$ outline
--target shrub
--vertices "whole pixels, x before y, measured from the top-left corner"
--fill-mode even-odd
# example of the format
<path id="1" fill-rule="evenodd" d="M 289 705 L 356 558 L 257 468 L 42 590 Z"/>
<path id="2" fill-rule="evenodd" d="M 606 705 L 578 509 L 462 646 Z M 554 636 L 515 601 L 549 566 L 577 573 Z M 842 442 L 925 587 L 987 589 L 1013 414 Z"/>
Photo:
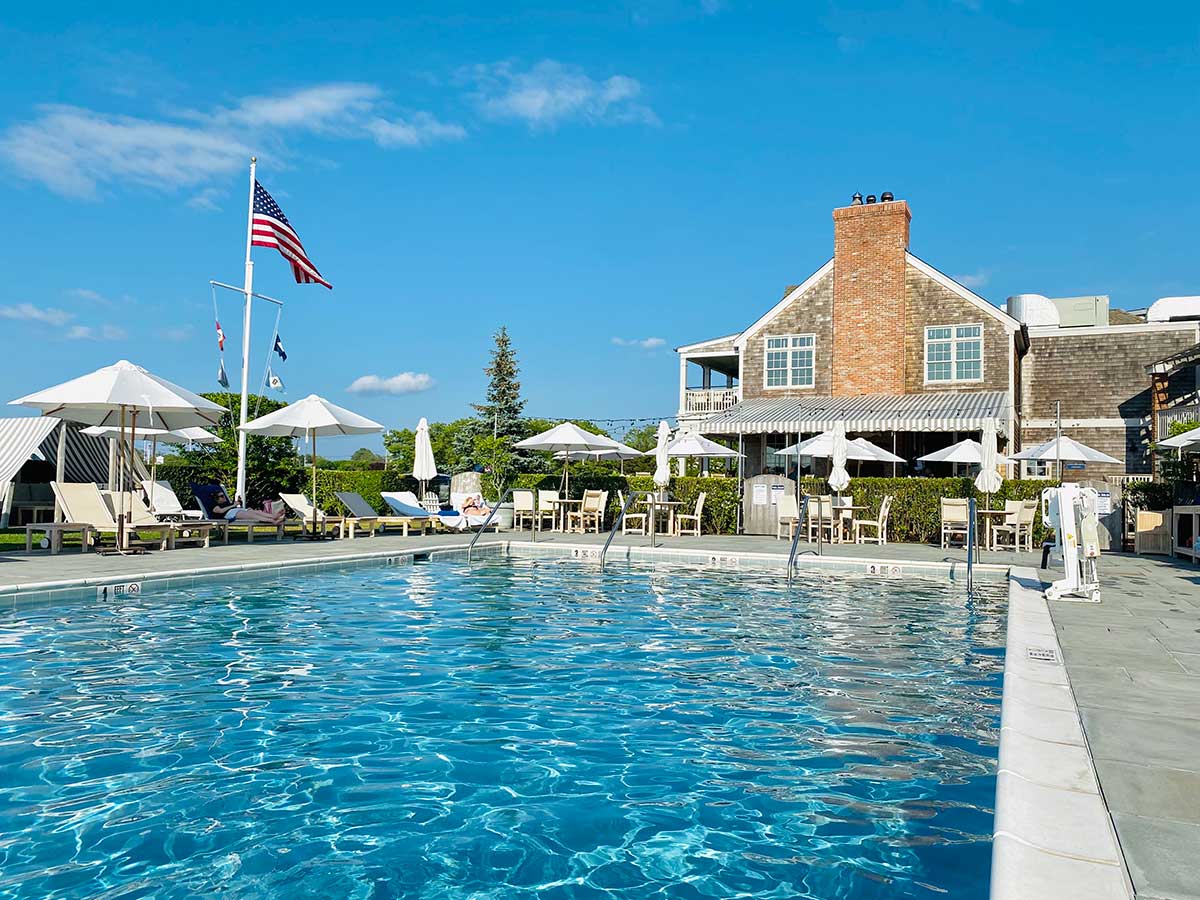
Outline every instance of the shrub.
<path id="1" fill-rule="evenodd" d="M 1152 510 L 1159 510 L 1168 509 L 1174 505 L 1176 489 L 1175 485 L 1163 482 L 1132 482 L 1124 485 L 1124 500 L 1135 509 Z"/>

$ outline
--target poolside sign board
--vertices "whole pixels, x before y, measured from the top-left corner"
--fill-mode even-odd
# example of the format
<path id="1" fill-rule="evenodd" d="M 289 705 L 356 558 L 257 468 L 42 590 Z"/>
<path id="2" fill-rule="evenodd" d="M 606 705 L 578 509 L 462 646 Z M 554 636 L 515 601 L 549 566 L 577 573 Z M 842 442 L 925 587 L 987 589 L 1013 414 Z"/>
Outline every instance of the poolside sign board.
<path id="1" fill-rule="evenodd" d="M 141 582 L 130 582 L 126 583 L 118 583 L 107 585 L 97 587 L 97 599 L 103 600 L 112 599 L 116 599 L 122 597 L 133 597 L 140 596 L 142 590 L 142 586 Z"/>

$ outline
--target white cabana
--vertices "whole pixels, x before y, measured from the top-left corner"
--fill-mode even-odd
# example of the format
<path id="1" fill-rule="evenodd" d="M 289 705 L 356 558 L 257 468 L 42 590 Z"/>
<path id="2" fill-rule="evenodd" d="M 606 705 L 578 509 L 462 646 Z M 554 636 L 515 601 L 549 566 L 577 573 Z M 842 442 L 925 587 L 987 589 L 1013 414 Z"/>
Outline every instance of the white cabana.
<path id="1" fill-rule="evenodd" d="M 588 432 L 571 422 L 563 422 L 544 432 L 518 442 L 513 446 L 517 449 L 547 452 L 553 454 L 561 452 L 568 455 L 564 459 L 563 488 L 565 492 L 569 487 L 569 455 L 575 452 L 600 451 L 611 449 L 612 439 Z"/>
<path id="2" fill-rule="evenodd" d="M 438 473 L 430 439 L 429 426 L 426 417 L 420 417 L 415 434 L 414 451 L 413 476 L 420 484 L 420 499 L 424 499 L 428 482 L 436 478 Z"/>
<path id="3" fill-rule="evenodd" d="M 317 534 L 316 459 L 316 437 L 321 436 L 351 435 L 381 432 L 382 425 L 336 405 L 314 394 L 287 406 L 240 426 L 239 430 L 249 434 L 264 436 L 304 438 L 311 441 L 312 457 L 312 496 L 310 500 L 313 510 L 313 532 Z"/>
<path id="4" fill-rule="evenodd" d="M 77 424 L 50 417 L 20 417 L 0 420 L 0 527 L 8 527 L 13 512 L 23 507 L 40 507 L 56 503 L 49 486 L 41 483 L 27 484 L 20 482 L 20 470 L 30 459 L 40 459 L 50 464 L 57 460 L 55 480 L 85 483 L 104 483 L 111 462 L 108 444 L 103 440 L 87 435 Z"/>
<path id="5" fill-rule="evenodd" d="M 117 427 L 122 434 L 129 430 L 129 455 L 125 456 L 124 439 L 120 441 L 122 452 L 120 471 L 118 523 L 118 547 L 125 549 L 125 459 L 132 460 L 132 447 L 139 421 L 143 427 L 172 429 L 217 424 L 226 412 L 224 408 L 188 390 L 163 379 L 128 361 L 122 360 L 88 374 L 15 400 L 10 403 L 40 410 L 43 415 L 91 425 Z"/>

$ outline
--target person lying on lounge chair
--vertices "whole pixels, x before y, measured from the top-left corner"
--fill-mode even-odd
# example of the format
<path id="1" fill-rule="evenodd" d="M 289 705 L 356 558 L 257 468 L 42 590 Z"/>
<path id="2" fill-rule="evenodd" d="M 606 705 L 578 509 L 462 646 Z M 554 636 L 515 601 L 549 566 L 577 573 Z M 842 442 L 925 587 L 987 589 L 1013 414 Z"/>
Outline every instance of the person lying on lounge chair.
<path id="1" fill-rule="evenodd" d="M 267 523 L 277 525 L 283 523 L 286 513 L 286 509 L 282 507 L 276 511 L 270 508 L 261 511 L 247 508 L 234 504 L 222 490 L 215 495 L 211 511 L 214 516 L 232 521 Z"/>
<path id="2" fill-rule="evenodd" d="M 486 502 L 481 495 L 475 495 L 466 498 L 463 502 L 463 506 L 460 512 L 466 516 L 482 516 L 486 517 L 491 511 Z"/>

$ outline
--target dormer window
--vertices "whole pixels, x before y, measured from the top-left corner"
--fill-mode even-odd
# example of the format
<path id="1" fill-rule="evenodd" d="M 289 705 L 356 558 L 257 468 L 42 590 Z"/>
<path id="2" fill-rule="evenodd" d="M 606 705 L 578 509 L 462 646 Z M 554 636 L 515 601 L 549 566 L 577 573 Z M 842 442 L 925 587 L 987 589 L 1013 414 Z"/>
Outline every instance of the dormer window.
<path id="1" fill-rule="evenodd" d="M 811 334 L 770 336 L 765 338 L 764 361 L 764 387 L 769 388 L 810 388 L 814 386 L 815 378 L 814 356 L 815 350 L 815 335 Z"/>
<path id="2" fill-rule="evenodd" d="M 925 328 L 925 382 L 932 383 L 977 382 L 983 380 L 982 359 L 982 324 L 932 326 Z"/>

